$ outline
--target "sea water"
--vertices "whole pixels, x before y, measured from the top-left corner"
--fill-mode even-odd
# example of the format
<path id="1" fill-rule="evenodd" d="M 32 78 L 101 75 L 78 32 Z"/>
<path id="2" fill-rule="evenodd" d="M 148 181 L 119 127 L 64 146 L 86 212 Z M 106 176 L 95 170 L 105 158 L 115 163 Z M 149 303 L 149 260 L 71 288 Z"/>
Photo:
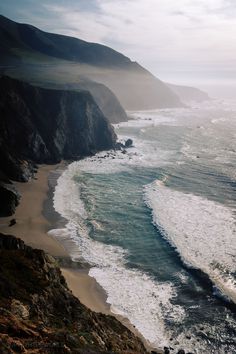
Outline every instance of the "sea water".
<path id="1" fill-rule="evenodd" d="M 213 100 L 186 108 L 168 109 L 140 112 L 129 112 L 130 121 L 114 126 L 121 142 L 131 137 L 134 146 L 124 151 L 101 152 L 95 156 L 71 164 L 58 180 L 54 198 L 54 207 L 67 221 L 66 228 L 50 232 L 66 244 L 73 259 L 88 262 L 91 266 L 89 274 L 96 279 L 107 292 L 107 300 L 113 312 L 125 315 L 150 343 L 157 347 L 170 346 L 175 350 L 181 347 L 193 353 L 236 353 L 236 319 L 235 314 L 236 292 L 236 225 L 235 221 L 236 199 L 236 104 L 232 101 Z"/>

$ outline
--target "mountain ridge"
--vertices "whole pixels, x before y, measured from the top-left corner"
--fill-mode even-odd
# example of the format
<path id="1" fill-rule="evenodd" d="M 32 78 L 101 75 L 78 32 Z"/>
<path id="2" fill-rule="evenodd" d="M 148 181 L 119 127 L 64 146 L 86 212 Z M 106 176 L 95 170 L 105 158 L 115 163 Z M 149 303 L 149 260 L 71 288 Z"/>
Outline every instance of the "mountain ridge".
<path id="1" fill-rule="evenodd" d="M 20 24 L 1 16 L 0 19 L 0 40 L 4 44 L 1 50 L 0 65 L 7 64 L 20 65 L 25 62 L 29 64 L 42 62 L 40 55 L 45 55 L 51 60 L 64 60 L 69 63 L 78 64 L 75 69 L 78 74 L 85 76 L 89 79 L 105 85 L 116 95 L 124 108 L 129 110 L 161 108 L 168 107 L 181 107 L 183 105 L 177 96 L 165 84 L 136 62 L 134 62 L 122 54 L 106 46 L 100 44 L 87 42 L 76 38 L 42 31 L 37 28 L 27 24 Z M 88 66 L 86 70 L 80 65 L 84 64 Z"/>
<path id="2" fill-rule="evenodd" d="M 12 33 L 12 37 L 8 36 L 8 42 L 5 36 L 5 42 L 7 45 L 11 40 L 15 40 L 15 44 L 24 45 L 25 49 L 32 49 L 56 58 L 66 59 L 74 61 L 78 61 L 84 63 L 93 63 L 95 58 L 96 58 L 96 64 L 109 65 L 110 63 L 117 65 L 118 62 L 120 65 L 130 63 L 130 59 L 117 51 L 107 46 L 92 42 L 88 42 L 78 38 L 60 34 L 48 32 L 42 30 L 30 24 L 16 22 L 0 14 L 0 29 L 7 29 L 3 27 L 7 27 L 8 33 Z M 67 44 L 67 50 L 65 51 L 58 47 L 58 40 L 64 41 L 63 45 Z M 100 51 L 101 58 L 95 56 L 97 55 L 96 48 L 103 49 L 103 51 Z M 78 49 L 79 46 L 83 47 L 84 52 L 79 52 Z M 107 50 L 111 57 L 107 56 Z M 16 36 L 16 31 L 18 31 L 18 35 Z M 49 38 L 43 38 L 45 35 Z M 46 39 L 48 43 L 44 42 Z M 2 35 L 0 38 L 4 38 Z"/>

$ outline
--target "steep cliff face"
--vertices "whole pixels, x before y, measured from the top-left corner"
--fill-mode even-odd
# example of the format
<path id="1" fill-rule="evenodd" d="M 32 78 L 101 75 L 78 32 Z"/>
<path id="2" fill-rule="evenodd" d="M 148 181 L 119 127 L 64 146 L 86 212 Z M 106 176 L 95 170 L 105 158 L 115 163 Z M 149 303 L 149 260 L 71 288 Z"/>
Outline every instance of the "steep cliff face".
<path id="1" fill-rule="evenodd" d="M 11 215 L 18 203 L 19 197 L 13 187 L 9 185 L 8 179 L 18 181 L 27 181 L 36 168 L 34 163 L 56 163 L 63 159 L 75 159 L 90 155 L 102 150 L 109 149 L 115 146 L 116 136 L 112 127 L 93 99 L 90 93 L 86 91 L 76 92 L 64 90 L 56 90 L 39 88 L 7 77 L 0 77 L 0 84 L 0 182 L 0 195 L 1 199 L 0 216 Z"/>
<path id="2" fill-rule="evenodd" d="M 1 259 L 0 268 L 0 349 L 1 353 L 12 353 L 25 352 L 46 354 L 63 353 L 74 353 L 91 354 L 108 353 L 145 354 L 146 350 L 140 340 L 136 337 L 125 327 L 113 317 L 92 312 L 80 303 L 70 292 L 62 275 L 54 259 L 40 250 L 35 250 L 25 245 L 21 240 L 14 237 L 0 234 L 0 255 Z"/>
<path id="3" fill-rule="evenodd" d="M 104 85 L 91 80 L 86 79 L 81 77 L 78 82 L 74 82 L 73 77 L 70 77 L 70 73 L 62 68 L 57 68 L 57 70 L 49 72 L 46 68 L 41 68 L 40 73 L 36 72 L 30 71 L 30 75 L 29 83 L 34 86 L 51 89 L 57 90 L 82 91 L 86 91 L 90 92 L 93 98 L 106 118 L 107 118 L 110 123 L 116 123 L 128 121 L 128 117 L 124 109 L 117 98 L 114 94 L 109 88 Z M 24 70 L 20 72 L 20 76 L 24 76 Z M 27 72 L 25 76 L 26 78 L 29 71 L 27 67 Z M 64 83 L 61 82 L 63 78 Z"/>
<path id="4" fill-rule="evenodd" d="M 2 170 L 10 179 L 19 180 L 27 180 L 27 172 L 29 169 L 28 161 L 32 161 L 36 163 L 54 163 L 58 162 L 62 159 L 72 159 L 92 154 L 100 150 L 109 149 L 114 146 L 116 137 L 114 132 L 108 121 L 100 110 L 90 94 L 87 92 L 77 92 L 62 90 L 52 90 L 35 87 L 19 81 L 11 79 L 3 76 L 0 80 L 0 113 L 1 117 L 0 126 L 0 165 Z"/>
<path id="5" fill-rule="evenodd" d="M 128 118 L 126 113 L 119 101 L 110 89 L 104 85 L 93 81 L 87 80 L 83 80 L 77 84 L 66 85 L 71 89 L 78 89 L 85 90 L 89 91 L 92 95 L 94 99 L 103 113 L 111 123 L 117 123 L 121 122 L 128 121 Z"/>

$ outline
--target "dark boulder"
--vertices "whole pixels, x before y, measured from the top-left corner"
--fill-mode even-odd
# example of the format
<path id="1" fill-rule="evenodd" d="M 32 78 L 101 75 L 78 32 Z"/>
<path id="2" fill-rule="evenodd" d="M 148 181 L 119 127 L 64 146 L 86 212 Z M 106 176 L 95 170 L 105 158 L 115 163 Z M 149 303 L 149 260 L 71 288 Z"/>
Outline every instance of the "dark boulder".
<path id="1" fill-rule="evenodd" d="M 131 140 L 130 138 L 126 140 L 125 145 L 126 148 L 131 147 L 133 144 L 132 138 Z"/>
<path id="2" fill-rule="evenodd" d="M 14 218 L 12 219 L 11 219 L 9 223 L 9 227 L 11 227 L 15 225 L 16 223 L 16 219 Z"/>
<path id="3" fill-rule="evenodd" d="M 121 150 L 126 147 L 125 146 L 123 143 L 119 142 L 118 141 L 115 145 L 115 149 L 117 150 Z"/>
<path id="4" fill-rule="evenodd" d="M 8 216 L 12 215 L 15 211 L 16 208 L 19 203 L 20 195 L 12 185 L 4 184 L 0 182 L 0 216 Z"/>

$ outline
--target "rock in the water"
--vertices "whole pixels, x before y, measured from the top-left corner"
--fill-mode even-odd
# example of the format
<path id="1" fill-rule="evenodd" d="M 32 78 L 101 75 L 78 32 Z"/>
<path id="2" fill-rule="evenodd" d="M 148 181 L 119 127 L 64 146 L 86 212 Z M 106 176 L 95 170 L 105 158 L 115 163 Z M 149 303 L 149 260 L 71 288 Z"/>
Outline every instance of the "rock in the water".
<path id="1" fill-rule="evenodd" d="M 125 146 L 123 143 L 119 142 L 118 141 L 115 145 L 115 149 L 117 150 L 121 150 L 126 147 Z"/>
<path id="2" fill-rule="evenodd" d="M 133 144 L 132 138 L 131 140 L 130 138 L 126 140 L 125 145 L 126 148 L 131 147 Z"/>

